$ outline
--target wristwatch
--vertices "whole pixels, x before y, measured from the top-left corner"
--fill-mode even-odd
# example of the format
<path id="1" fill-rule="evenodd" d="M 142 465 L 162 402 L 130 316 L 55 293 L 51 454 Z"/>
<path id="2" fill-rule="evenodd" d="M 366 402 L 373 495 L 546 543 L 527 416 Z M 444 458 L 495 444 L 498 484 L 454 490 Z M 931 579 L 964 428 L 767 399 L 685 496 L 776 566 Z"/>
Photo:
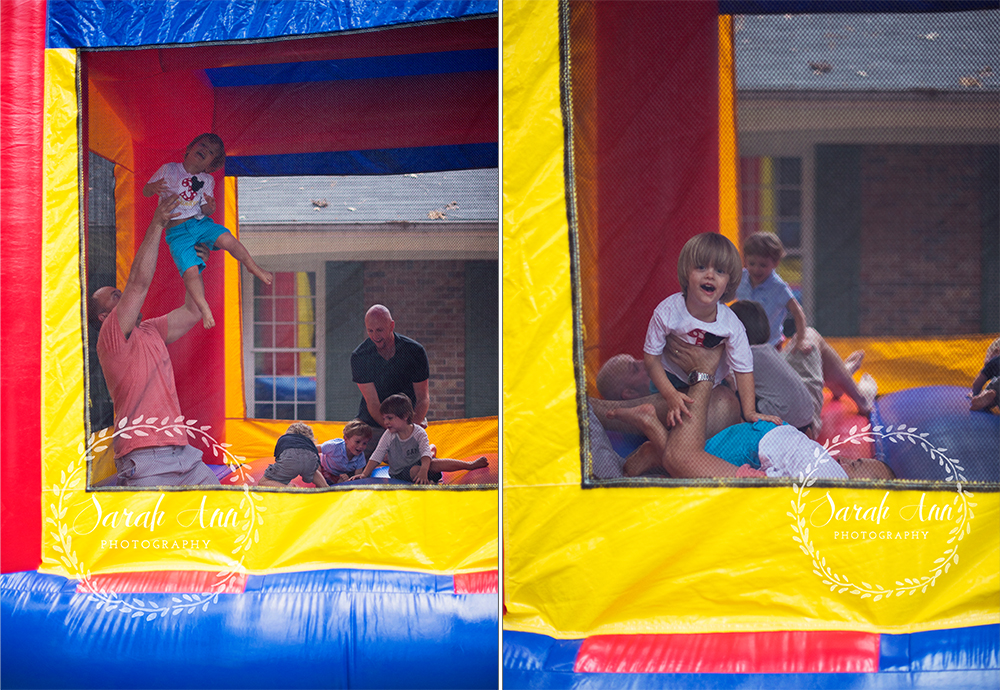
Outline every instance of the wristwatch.
<path id="1" fill-rule="evenodd" d="M 714 381 L 714 377 L 710 374 L 702 372 L 696 371 L 691 371 L 688 376 L 688 381 L 689 385 L 693 385 L 700 382 L 707 381 Z"/>

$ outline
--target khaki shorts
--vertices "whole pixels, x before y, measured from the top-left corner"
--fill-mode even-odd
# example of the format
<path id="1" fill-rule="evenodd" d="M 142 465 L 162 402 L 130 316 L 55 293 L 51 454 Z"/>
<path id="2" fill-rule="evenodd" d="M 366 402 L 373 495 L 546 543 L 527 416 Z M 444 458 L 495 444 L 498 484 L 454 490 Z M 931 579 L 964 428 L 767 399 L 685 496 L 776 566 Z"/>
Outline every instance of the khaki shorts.
<path id="1" fill-rule="evenodd" d="M 286 485 L 297 476 L 301 476 L 305 482 L 312 483 L 315 473 L 319 468 L 319 456 L 317 452 L 301 448 L 291 448 L 283 451 L 273 464 L 266 468 L 263 477 Z"/>

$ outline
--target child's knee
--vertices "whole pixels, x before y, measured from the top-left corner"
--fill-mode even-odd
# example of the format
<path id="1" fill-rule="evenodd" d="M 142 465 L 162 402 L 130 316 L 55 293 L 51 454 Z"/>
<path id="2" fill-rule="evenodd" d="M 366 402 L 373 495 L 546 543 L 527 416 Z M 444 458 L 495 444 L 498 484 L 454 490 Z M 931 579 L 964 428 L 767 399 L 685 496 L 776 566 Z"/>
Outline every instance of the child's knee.
<path id="1" fill-rule="evenodd" d="M 185 281 L 191 281 L 199 278 L 200 274 L 199 267 L 197 266 L 191 266 L 183 272 L 182 276 Z"/>

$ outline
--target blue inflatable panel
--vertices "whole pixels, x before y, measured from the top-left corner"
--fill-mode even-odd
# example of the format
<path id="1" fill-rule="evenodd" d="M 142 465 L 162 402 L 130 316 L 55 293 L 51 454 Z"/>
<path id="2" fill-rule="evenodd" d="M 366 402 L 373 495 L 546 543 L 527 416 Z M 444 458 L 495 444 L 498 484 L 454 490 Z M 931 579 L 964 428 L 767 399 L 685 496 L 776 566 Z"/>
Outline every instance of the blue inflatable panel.
<path id="1" fill-rule="evenodd" d="M 496 142 L 490 143 L 464 144 L 372 150 L 240 156 L 226 156 L 226 174 L 235 177 L 330 175 L 382 175 L 490 168 L 499 167 L 499 148 Z"/>
<path id="2" fill-rule="evenodd" d="M 884 427 L 904 425 L 915 430 L 914 434 L 927 434 L 926 439 L 935 449 L 944 448 L 943 455 L 963 468 L 961 472 L 967 481 L 1000 482 L 1000 416 L 985 412 L 973 412 L 969 410 L 968 389 L 954 386 L 934 386 L 901 390 L 878 398 L 873 423 Z M 923 480 L 946 480 L 947 475 L 939 460 L 917 443 L 902 441 L 894 443 L 882 438 L 876 447 L 883 460 L 896 474 L 897 478 Z"/>
<path id="3" fill-rule="evenodd" d="M 76 594 L 74 581 L 33 572 L 0 575 L 0 655 L 0 684 L 4 688 L 490 688 L 498 685 L 498 598 L 496 594 L 455 594 L 447 578 L 414 573 L 339 570 L 252 577 L 246 593 L 215 596 L 149 593 L 119 595 L 130 604 L 171 609 L 171 614 L 150 619 L 93 601 L 87 594 Z M 190 608 L 185 597 L 201 597 L 205 604 Z"/>
<path id="4" fill-rule="evenodd" d="M 349 80 L 498 70 L 498 53 L 496 49 L 472 49 L 433 53 L 424 53 L 317 61 L 238 66 L 205 69 L 206 76 L 214 87 L 224 87 Z"/>
<path id="5" fill-rule="evenodd" d="M 497 0 L 394 0 L 390 2 L 373 2 L 369 0 L 188 0 L 173 1 L 155 0 L 48 0 L 47 48 L 71 48 L 184 44 L 211 41 L 246 40 L 374 28 L 409 23 L 452 19 L 498 13 Z"/>
<path id="6" fill-rule="evenodd" d="M 681 688 L 689 690 L 838 690 L 888 690 L 922 688 L 961 688 L 971 690 L 996 690 L 1000 685 L 1000 625 L 990 625 L 901 635 L 881 635 L 880 669 L 878 673 L 747 674 L 613 673 L 579 673 L 574 671 L 575 661 L 583 640 L 558 640 L 544 635 L 504 631 L 503 668 L 504 688 L 627 690 Z"/>

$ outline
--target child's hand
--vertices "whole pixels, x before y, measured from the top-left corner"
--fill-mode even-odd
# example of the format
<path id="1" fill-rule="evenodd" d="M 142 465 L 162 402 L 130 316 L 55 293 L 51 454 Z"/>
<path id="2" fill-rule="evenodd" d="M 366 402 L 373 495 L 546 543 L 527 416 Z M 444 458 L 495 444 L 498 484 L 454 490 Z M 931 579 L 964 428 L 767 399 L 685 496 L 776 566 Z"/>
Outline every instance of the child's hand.
<path id="1" fill-rule="evenodd" d="M 144 191 L 148 191 L 147 196 L 158 195 L 163 195 L 169 193 L 169 187 L 164 179 L 161 178 L 148 184 L 147 185 Z"/>
<path id="2" fill-rule="evenodd" d="M 694 403 L 693 399 L 684 394 L 675 390 L 671 393 L 662 395 L 667 403 L 666 427 L 671 428 L 682 423 L 684 415 L 691 417 L 691 413 L 687 406 Z"/>
<path id="3" fill-rule="evenodd" d="M 755 412 L 746 416 L 746 420 L 751 424 L 757 421 L 767 421 L 779 426 L 783 424 L 782 418 L 772 415 L 766 415 Z"/>
<path id="4" fill-rule="evenodd" d="M 339 481 L 344 482 L 342 481 L 347 481 L 354 478 L 353 476 L 350 476 L 346 474 L 340 474 L 339 477 Z"/>
<path id="5" fill-rule="evenodd" d="M 431 483 L 428 477 L 428 467 L 421 466 L 416 475 L 414 479 L 414 484 L 429 484 Z"/>
<path id="6" fill-rule="evenodd" d="M 215 198 L 207 194 L 203 197 L 205 198 L 205 203 L 201 207 L 202 213 L 206 216 L 211 216 L 215 214 L 216 208 L 216 203 Z"/>

